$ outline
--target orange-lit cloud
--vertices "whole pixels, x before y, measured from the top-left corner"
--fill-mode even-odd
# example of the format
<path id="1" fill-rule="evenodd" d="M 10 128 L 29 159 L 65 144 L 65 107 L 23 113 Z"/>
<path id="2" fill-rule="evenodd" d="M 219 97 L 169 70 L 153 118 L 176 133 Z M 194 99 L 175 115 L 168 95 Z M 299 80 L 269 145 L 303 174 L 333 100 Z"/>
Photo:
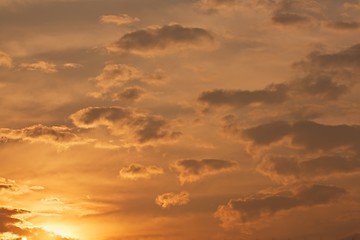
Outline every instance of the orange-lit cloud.
<path id="1" fill-rule="evenodd" d="M 103 23 L 110 23 L 115 24 L 121 26 L 121 25 L 125 25 L 140 21 L 140 19 L 135 17 L 132 17 L 126 14 L 121 14 L 119 15 L 105 15 L 101 16 L 100 21 Z"/>
<path id="2" fill-rule="evenodd" d="M 40 124 L 38 125 L 31 126 L 24 128 L 18 129 L 0 128 L 0 135 L 3 142 L 25 141 L 34 142 L 39 142 L 50 143 L 59 146 L 66 147 L 79 144 L 84 144 L 89 142 L 90 140 L 83 139 L 76 134 L 76 130 L 69 128 L 65 126 L 45 126 Z"/>
<path id="3" fill-rule="evenodd" d="M 32 71 L 38 71 L 46 73 L 55 73 L 59 70 L 57 70 L 57 66 L 55 64 L 44 61 L 36 61 L 38 62 L 30 63 L 23 63 L 19 65 L 20 67 L 21 68 Z"/>
<path id="4" fill-rule="evenodd" d="M 160 206 L 162 208 L 168 208 L 174 206 L 178 206 L 185 205 L 190 201 L 189 194 L 190 193 L 184 192 L 176 193 L 170 192 L 169 193 L 165 193 L 161 195 L 157 196 L 156 201 L 155 199 L 156 204 Z"/>
<path id="5" fill-rule="evenodd" d="M 132 164 L 130 165 L 122 168 L 119 172 L 119 176 L 124 179 L 135 180 L 144 179 L 148 179 L 156 175 L 160 175 L 164 172 L 162 168 L 155 166 L 145 166 L 138 164 Z"/>
<path id="6" fill-rule="evenodd" d="M 220 205 L 215 215 L 215 216 L 221 220 L 225 227 L 238 222 L 242 222 L 255 221 L 255 220 L 265 216 L 271 216 L 281 212 L 287 211 L 301 207 L 309 207 L 327 204 L 332 202 L 345 195 L 347 193 L 344 189 L 332 186 L 318 185 L 314 185 L 310 186 L 306 186 L 299 189 L 295 192 L 276 192 L 269 194 L 261 195 L 247 198 L 230 200 L 227 205 Z"/>
<path id="7" fill-rule="evenodd" d="M 153 141 L 170 140 L 175 139 L 182 133 L 170 130 L 171 125 L 169 121 L 160 116 L 138 111 L 130 108 L 116 107 L 91 107 L 80 110 L 70 116 L 71 119 L 76 126 L 80 128 L 94 128 L 104 126 L 110 129 L 112 133 L 118 136 L 122 136 L 128 143 L 134 142 L 142 144 L 153 142 Z"/>
<path id="8" fill-rule="evenodd" d="M 13 64 L 12 61 L 11 57 L 7 54 L 1 51 L 0 52 L 0 67 L 4 67 L 8 68 L 12 67 Z"/>
<path id="9" fill-rule="evenodd" d="M 181 184 L 189 182 L 189 183 L 197 181 L 202 178 L 209 175 L 214 175 L 225 172 L 231 171 L 237 168 L 236 162 L 226 160 L 210 159 L 194 160 L 188 159 L 190 160 L 180 160 L 176 162 L 170 167 L 175 171 L 179 173 L 178 177 Z"/>

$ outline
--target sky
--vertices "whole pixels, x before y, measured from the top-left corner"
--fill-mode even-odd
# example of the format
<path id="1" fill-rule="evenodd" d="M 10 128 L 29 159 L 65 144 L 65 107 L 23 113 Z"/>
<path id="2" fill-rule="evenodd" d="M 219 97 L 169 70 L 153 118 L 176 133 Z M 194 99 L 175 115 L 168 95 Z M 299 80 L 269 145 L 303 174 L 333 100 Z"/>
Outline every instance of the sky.
<path id="1" fill-rule="evenodd" d="M 0 0 L 0 240 L 233 240 L 308 239 L 359 240 L 360 233 L 360 0 Z"/>

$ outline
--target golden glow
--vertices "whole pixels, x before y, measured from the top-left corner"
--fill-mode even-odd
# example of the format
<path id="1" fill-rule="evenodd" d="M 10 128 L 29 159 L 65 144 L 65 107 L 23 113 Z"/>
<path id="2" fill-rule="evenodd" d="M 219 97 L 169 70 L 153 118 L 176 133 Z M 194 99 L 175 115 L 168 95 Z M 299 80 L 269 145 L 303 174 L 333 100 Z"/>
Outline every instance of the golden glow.
<path id="1" fill-rule="evenodd" d="M 79 238 L 79 237 L 74 228 L 67 225 L 63 225 L 53 224 L 55 225 L 50 224 L 46 224 L 41 226 L 45 231 L 53 233 L 62 237 L 71 238 Z"/>

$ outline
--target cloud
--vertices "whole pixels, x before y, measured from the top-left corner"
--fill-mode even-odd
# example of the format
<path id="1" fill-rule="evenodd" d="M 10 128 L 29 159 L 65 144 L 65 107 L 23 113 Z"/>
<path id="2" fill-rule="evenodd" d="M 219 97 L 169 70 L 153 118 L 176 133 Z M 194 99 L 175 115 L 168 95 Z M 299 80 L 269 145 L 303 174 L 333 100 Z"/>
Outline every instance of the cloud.
<path id="1" fill-rule="evenodd" d="M 136 22 L 140 21 L 140 19 L 136 17 L 132 17 L 126 14 L 121 14 L 119 15 L 105 15 L 101 16 L 100 21 L 103 23 L 108 23 L 115 24 L 119 26 L 126 25 Z"/>
<path id="2" fill-rule="evenodd" d="M 105 91 L 109 89 L 114 87 L 121 86 L 127 82 L 140 79 L 143 75 L 142 71 L 132 66 L 124 64 L 107 64 L 102 71 L 95 79 L 97 83 L 97 85 Z"/>
<path id="3" fill-rule="evenodd" d="M 300 24 L 307 23 L 311 21 L 311 19 L 309 16 L 303 15 L 297 13 L 283 12 L 275 12 L 272 18 L 272 19 L 275 23 L 287 25 Z"/>
<path id="4" fill-rule="evenodd" d="M 275 85 L 271 85 L 266 88 L 262 90 L 249 91 L 245 90 L 226 90 L 220 89 L 209 91 L 204 92 L 199 96 L 198 101 L 206 103 L 211 106 L 220 106 L 243 107 L 248 106 L 254 104 L 278 104 L 284 102 L 287 98 L 287 86 L 283 84 L 279 84 Z"/>
<path id="5" fill-rule="evenodd" d="M 77 135 L 75 130 L 64 126 L 46 126 L 40 124 L 18 129 L 0 128 L 0 138 L 4 138 L 5 142 L 10 141 L 28 141 L 32 143 L 35 142 L 41 142 L 53 144 L 60 147 L 67 147 L 75 145 L 88 143 L 91 139 L 84 139 Z"/>
<path id="6" fill-rule="evenodd" d="M 7 194 L 19 195 L 28 193 L 34 191 L 42 190 L 45 188 L 41 186 L 30 186 L 26 184 L 22 184 L 18 183 L 14 180 L 4 178 L 0 177 L 0 195 L 5 195 L 3 194 L 9 195 Z"/>
<path id="7" fill-rule="evenodd" d="M 128 101 L 134 101 L 138 100 L 145 94 L 145 90 L 139 87 L 126 87 L 128 88 L 124 88 L 121 92 L 117 93 L 114 93 L 112 96 L 113 101 L 125 100 Z"/>
<path id="8" fill-rule="evenodd" d="M 192 48 L 204 48 L 212 46 L 214 42 L 214 38 L 210 32 L 204 29 L 200 28 L 185 27 L 178 24 L 173 24 L 171 25 L 167 25 L 160 27 L 147 28 L 128 33 L 121 37 L 119 41 L 118 41 L 108 48 L 112 52 L 125 53 L 129 53 L 144 56 L 152 56 L 172 52 L 176 52 L 183 49 Z"/>
<path id="9" fill-rule="evenodd" d="M 30 212 L 24 210 L 18 209 L 14 209 L 0 208 L 0 237 L 2 233 L 10 233 L 19 236 L 28 234 L 27 233 L 27 231 L 22 229 L 21 228 L 17 226 L 17 224 L 22 222 L 20 219 L 16 218 L 16 215 L 27 213 L 29 213 Z"/>
<path id="10" fill-rule="evenodd" d="M 179 173 L 178 177 L 182 185 L 183 183 L 190 182 L 194 182 L 206 176 L 219 174 L 224 172 L 231 171 L 237 168 L 238 166 L 236 162 L 225 160 L 212 159 L 194 160 L 188 159 L 190 160 L 180 160 L 175 162 L 171 165 L 171 169 Z"/>
<path id="11" fill-rule="evenodd" d="M 300 102 L 303 99 L 314 98 L 318 100 L 336 100 L 350 91 L 354 85 L 359 83 L 358 78 L 360 62 L 360 43 L 347 48 L 333 53 L 319 52 L 311 52 L 305 60 L 294 63 L 294 69 L 298 70 L 300 76 L 280 84 L 272 84 L 261 90 L 236 90 L 218 89 L 202 92 L 198 98 L 199 101 L 213 107 L 218 107 L 227 106 L 235 108 L 242 108 L 251 106 L 266 105 L 274 105 L 292 101 Z"/>
<path id="12" fill-rule="evenodd" d="M 182 191 L 184 192 L 176 193 L 171 192 L 160 195 L 158 195 L 154 202 L 162 208 L 168 208 L 174 206 L 178 206 L 185 205 L 190 201 L 189 194 L 189 193 Z"/>
<path id="13" fill-rule="evenodd" d="M 63 66 L 63 68 L 68 69 L 75 69 L 83 67 L 81 64 L 77 63 L 65 63 L 61 66 Z"/>
<path id="14" fill-rule="evenodd" d="M 355 30 L 359 29 L 360 25 L 360 23 L 355 21 L 331 21 L 327 23 L 326 22 L 326 27 L 331 28 L 329 29 L 340 30 Z"/>
<path id="15" fill-rule="evenodd" d="M 31 228 L 24 226 L 25 221 L 20 218 L 22 216 L 30 213 L 30 211 L 19 209 L 0 208 L 0 239 L 11 239 L 16 240 L 20 239 L 35 240 L 43 239 L 52 240 L 76 240 L 71 238 L 66 238 L 44 230 L 42 228 L 34 227 Z"/>
<path id="16" fill-rule="evenodd" d="M 201 0 L 197 3 L 197 7 L 198 7 L 202 10 L 208 11 L 209 12 L 216 11 L 222 9 L 226 9 L 237 6 L 240 3 L 236 0 Z"/>
<path id="17" fill-rule="evenodd" d="M 255 221 L 264 217 L 270 217 L 279 213 L 289 211 L 300 207 L 307 208 L 320 205 L 328 204 L 333 202 L 346 194 L 346 190 L 333 186 L 317 185 L 308 186 L 302 187 L 295 191 L 284 191 L 276 192 L 250 197 L 230 200 L 226 205 L 219 206 L 215 215 L 218 218 L 222 221 L 223 226 L 227 226 L 238 223 L 242 224 L 243 223 Z"/>
<path id="18" fill-rule="evenodd" d="M 11 68 L 13 64 L 12 61 L 11 57 L 7 54 L 1 51 L 0 52 L 0 67 Z"/>
<path id="19" fill-rule="evenodd" d="M 327 125 L 310 121 L 300 121 L 292 124 L 284 122 L 274 122 L 261 125 L 252 128 L 246 129 L 242 133 L 244 138 L 256 145 L 266 145 L 280 141 L 285 137 L 290 137 L 292 145 L 301 147 L 307 150 L 316 151 L 318 150 L 327 151 L 344 147 L 351 150 L 360 151 L 360 126 L 344 125 Z"/>
<path id="20" fill-rule="evenodd" d="M 126 179 L 131 180 L 148 179 L 156 175 L 160 175 L 164 172 L 162 168 L 155 166 L 145 166 L 138 164 L 132 164 L 126 167 L 125 167 L 120 170 L 119 175 L 120 177 Z"/>
<path id="21" fill-rule="evenodd" d="M 160 116 L 138 111 L 132 108 L 114 107 L 90 107 L 88 108 L 82 109 L 70 116 L 71 120 L 73 121 L 74 125 L 80 128 L 94 128 L 104 126 L 110 129 L 114 135 L 121 136 L 129 142 L 143 144 L 163 140 L 171 140 L 176 138 L 181 134 L 178 132 L 171 131 L 171 125 L 169 121 Z"/>
<path id="22" fill-rule="evenodd" d="M 270 177 L 273 180 L 281 182 L 288 182 L 295 181 L 301 179 L 305 179 L 312 180 L 318 178 L 347 174 L 360 173 L 360 161 L 359 157 L 352 157 L 334 156 L 328 155 L 330 156 L 321 156 L 316 158 L 305 160 L 301 160 L 297 158 L 291 157 L 282 156 L 278 157 L 267 157 L 261 161 L 261 163 L 257 166 L 257 170 L 263 174 Z"/>
<path id="23" fill-rule="evenodd" d="M 36 61 L 38 62 L 30 63 L 23 63 L 19 65 L 19 67 L 27 70 L 34 71 L 38 71 L 46 73 L 55 73 L 58 71 L 56 65 L 45 61 Z"/>
<path id="24" fill-rule="evenodd" d="M 278 1 L 274 10 L 272 13 L 272 21 L 277 24 L 288 25 L 288 26 L 301 24 L 308 23 L 315 19 L 321 18 L 322 14 L 322 10 L 320 5 L 317 1 L 311 0 L 282 0 Z"/>

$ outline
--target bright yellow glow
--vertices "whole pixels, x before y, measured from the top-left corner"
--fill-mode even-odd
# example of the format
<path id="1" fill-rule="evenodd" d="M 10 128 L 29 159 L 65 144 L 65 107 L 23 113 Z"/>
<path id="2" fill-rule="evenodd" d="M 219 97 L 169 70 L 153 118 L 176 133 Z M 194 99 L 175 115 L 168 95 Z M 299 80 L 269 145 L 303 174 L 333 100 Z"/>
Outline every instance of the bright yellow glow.
<path id="1" fill-rule="evenodd" d="M 45 231 L 53 233 L 62 237 L 73 238 L 78 238 L 78 237 L 75 230 L 72 227 L 65 225 L 46 224 L 41 226 Z"/>

